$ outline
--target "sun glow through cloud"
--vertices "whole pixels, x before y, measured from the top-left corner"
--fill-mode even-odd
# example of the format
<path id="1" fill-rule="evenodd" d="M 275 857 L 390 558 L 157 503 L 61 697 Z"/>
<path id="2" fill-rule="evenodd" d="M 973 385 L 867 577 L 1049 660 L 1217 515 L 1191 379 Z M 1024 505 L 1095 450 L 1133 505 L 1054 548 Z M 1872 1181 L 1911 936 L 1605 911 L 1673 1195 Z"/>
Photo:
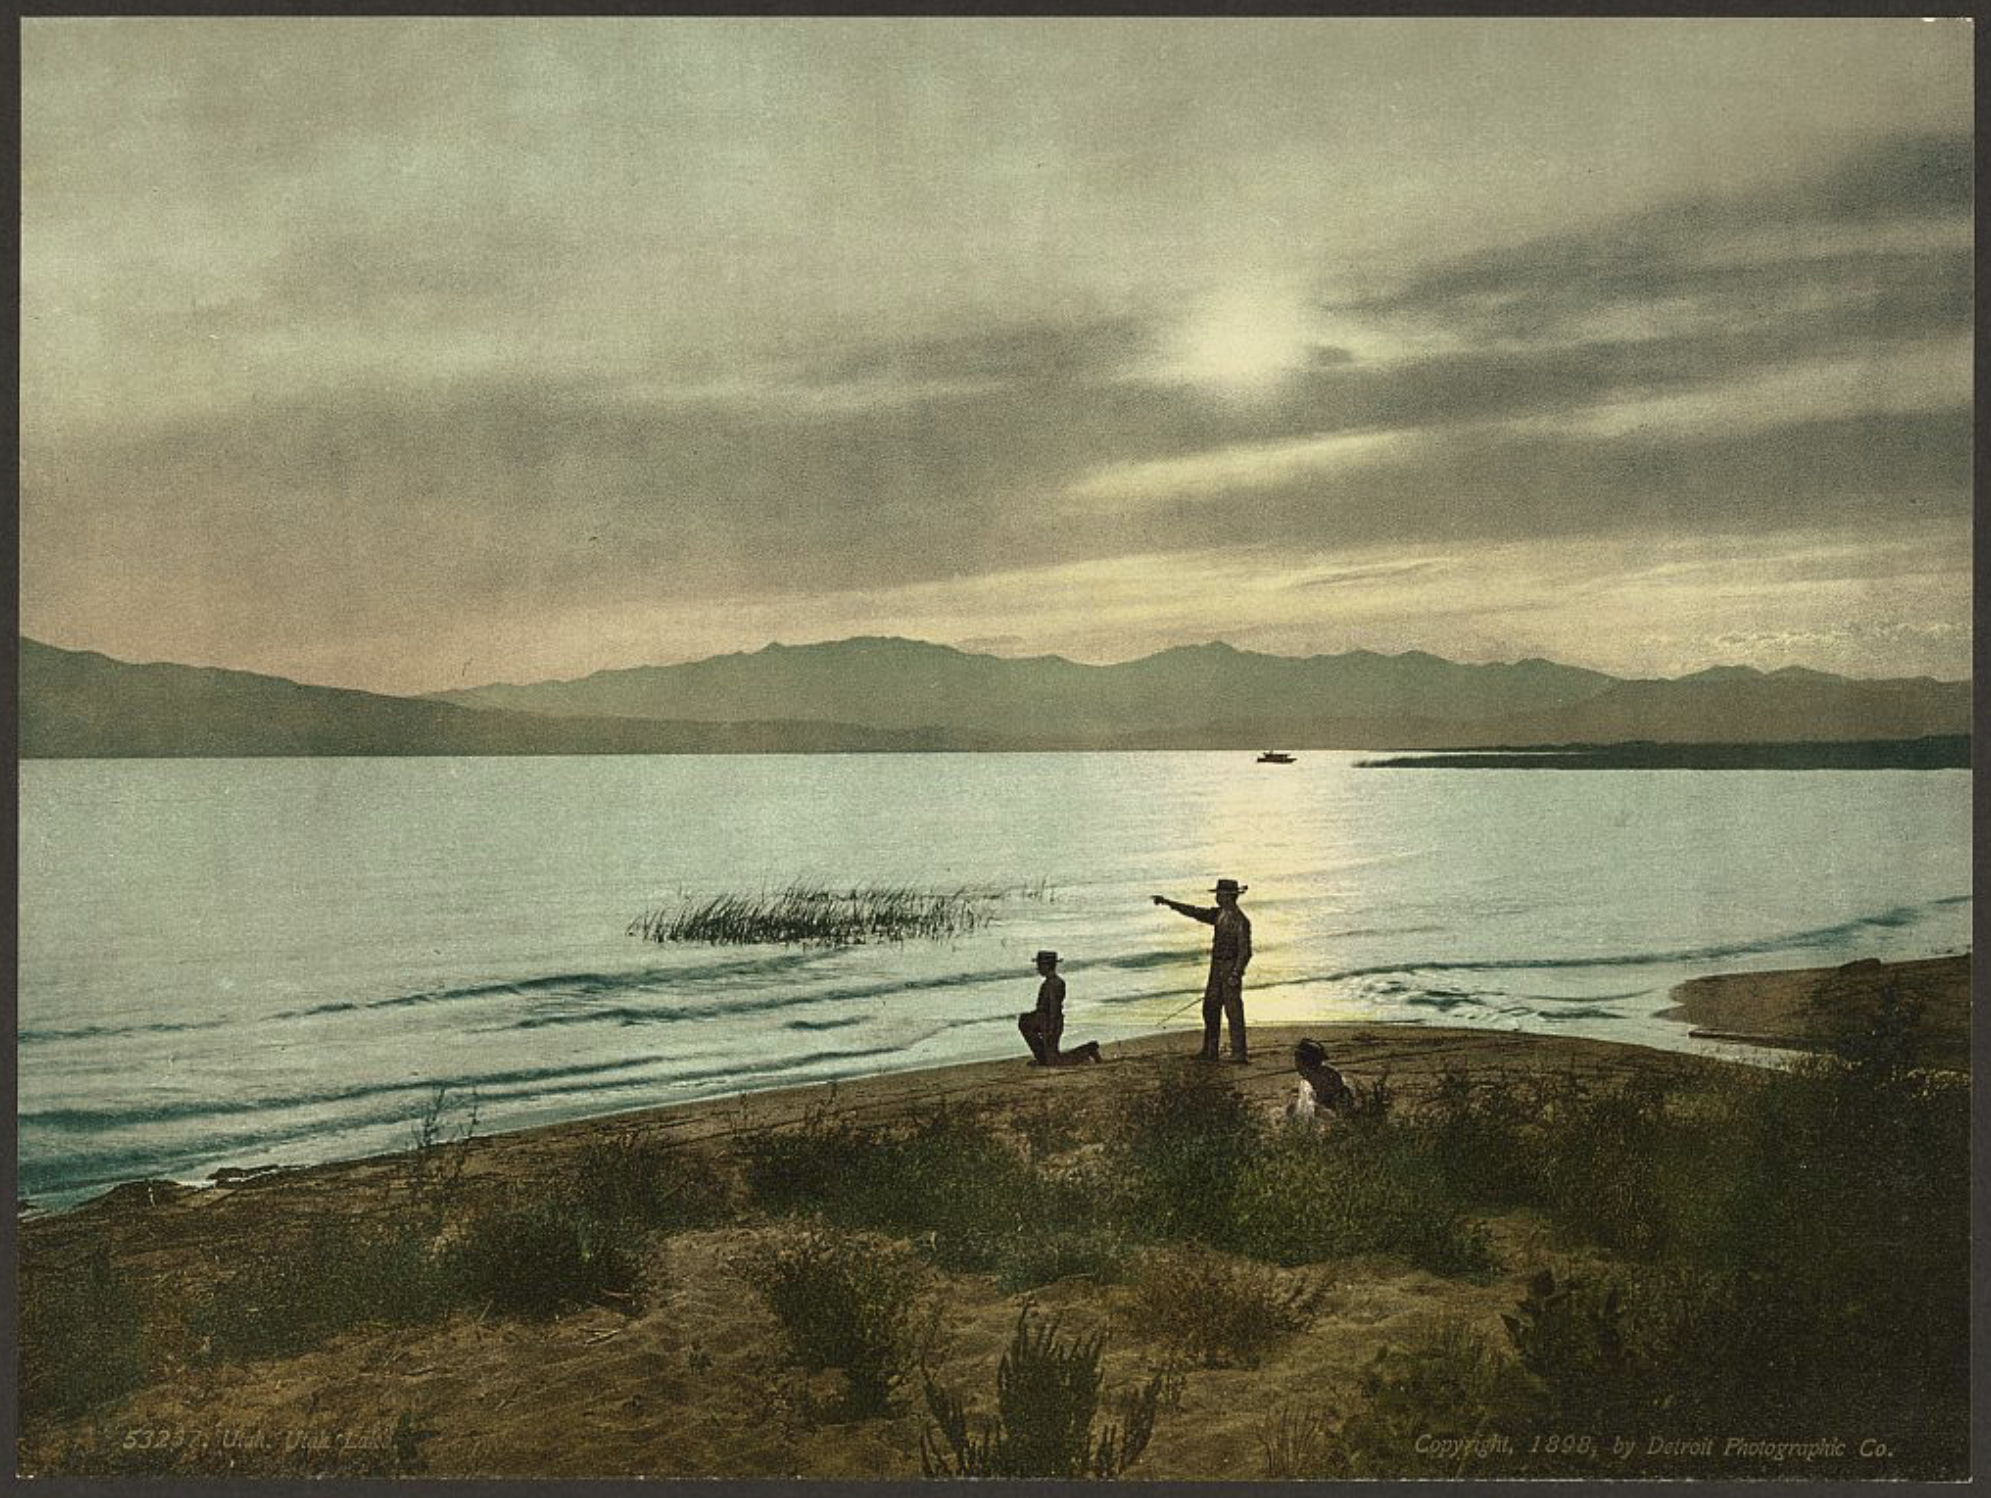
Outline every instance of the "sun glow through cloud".
<path id="1" fill-rule="evenodd" d="M 1270 283 L 1246 283 L 1230 286 L 1203 299 L 1168 341 L 1162 374 L 1177 380 L 1213 386 L 1237 394 L 1269 393 L 1284 377 L 1310 363 L 1319 336 L 1306 300 L 1294 288 Z"/>

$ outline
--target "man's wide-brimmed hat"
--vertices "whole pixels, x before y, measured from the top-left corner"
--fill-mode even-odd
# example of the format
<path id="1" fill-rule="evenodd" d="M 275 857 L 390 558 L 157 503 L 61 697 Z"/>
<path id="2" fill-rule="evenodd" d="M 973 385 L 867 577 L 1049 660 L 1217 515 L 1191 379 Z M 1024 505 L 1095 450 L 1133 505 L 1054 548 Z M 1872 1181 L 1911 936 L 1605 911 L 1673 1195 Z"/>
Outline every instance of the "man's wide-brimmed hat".
<path id="1" fill-rule="evenodd" d="M 1219 878 L 1211 891 L 1213 893 L 1227 893 L 1238 894 L 1248 890 L 1249 886 L 1240 884 L 1235 879 L 1225 878 Z"/>
<path id="2" fill-rule="evenodd" d="M 1055 951 L 1047 950 L 1040 950 L 1036 955 L 1036 961 L 1041 962 L 1048 961 L 1054 963 L 1058 961 L 1058 955 Z"/>

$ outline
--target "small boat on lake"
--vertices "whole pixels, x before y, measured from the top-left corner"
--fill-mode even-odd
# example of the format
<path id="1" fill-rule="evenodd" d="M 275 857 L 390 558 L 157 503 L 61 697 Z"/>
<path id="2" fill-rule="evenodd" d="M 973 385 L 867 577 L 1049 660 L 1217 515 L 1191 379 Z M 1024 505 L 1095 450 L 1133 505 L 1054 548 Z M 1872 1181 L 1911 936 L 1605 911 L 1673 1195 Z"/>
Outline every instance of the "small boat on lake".
<path id="1" fill-rule="evenodd" d="M 1289 753 L 1268 750 L 1261 753 L 1256 762 L 1262 764 L 1290 764 L 1295 763 L 1295 756 Z"/>

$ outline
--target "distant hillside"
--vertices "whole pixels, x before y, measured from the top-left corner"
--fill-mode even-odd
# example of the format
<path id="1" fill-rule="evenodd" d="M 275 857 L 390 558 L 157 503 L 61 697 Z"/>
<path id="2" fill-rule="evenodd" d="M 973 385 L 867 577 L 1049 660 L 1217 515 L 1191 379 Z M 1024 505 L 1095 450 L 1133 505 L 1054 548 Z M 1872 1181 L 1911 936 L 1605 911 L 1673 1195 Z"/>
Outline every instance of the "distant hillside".
<path id="1" fill-rule="evenodd" d="M 307 685 L 247 672 L 166 664 L 131 665 L 91 652 L 72 652 L 21 639 L 18 741 L 22 758 L 593 754 L 598 753 L 907 751 L 985 746 L 935 733 L 897 732 L 821 722 L 678 723 L 624 718 L 552 718 Z"/>
<path id="2" fill-rule="evenodd" d="M 1672 681 L 1628 681 L 1535 659 L 1511 665 L 1462 665 L 1417 652 L 1391 657 L 1365 652 L 1297 659 L 1253 654 L 1219 644 L 1180 648 L 1116 666 L 1088 666 L 1051 656 L 1010 661 L 907 640 L 859 639 L 597 674 L 578 681 L 480 688 L 426 699 L 317 687 L 240 671 L 163 664 L 137 665 L 21 640 L 19 739 L 23 757 L 831 752 L 1123 748 L 1458 749 L 1567 743 L 1782 743 L 1913 739 L 1970 732 L 1970 684 L 1927 681 L 1856 681 L 1816 672 L 1723 668 Z"/>
<path id="3" fill-rule="evenodd" d="M 1699 743 L 1729 742 L 1860 741 L 1968 734 L 1971 727 L 1970 683 L 1939 683 L 1928 679 L 1861 681 L 1797 669 L 1765 674 L 1730 669 L 1678 679 L 1623 681 L 1585 702 L 1552 714 L 1514 715 L 1489 724 L 1485 744 L 1565 742 L 1612 743 L 1639 740 Z"/>
<path id="4" fill-rule="evenodd" d="M 665 717 L 689 721 L 772 717 L 850 721 L 895 728 L 935 726 L 1058 742 L 1117 742 L 1162 731 L 1271 719 L 1297 721 L 1370 719 L 1464 723 L 1504 714 L 1553 710 L 1582 702 L 1615 684 L 1610 676 L 1542 661 L 1468 667 L 1417 652 L 1392 657 L 1363 652 L 1305 658 L 1259 655 L 1219 643 L 1172 649 L 1132 662 L 1096 667 L 1053 656 L 1006 660 L 903 639 L 858 638 L 827 644 L 768 648 L 680 665 L 601 672 L 577 681 L 492 686 L 441 694 L 437 700 L 531 712 Z"/>
<path id="5" fill-rule="evenodd" d="M 1220 644 L 1178 648 L 1124 664 L 1093 667 L 1054 657 L 1001 659 L 908 640 L 861 638 L 803 647 L 772 647 L 680 665 L 601 672 L 575 681 L 490 686 L 445 694 L 438 700 L 526 712 L 644 716 L 686 721 L 783 717 L 984 733 L 1048 747 L 1473 747 L 1561 742 L 1771 742 L 1913 738 L 1970 731 L 1970 683 L 1928 680 L 1858 681 L 1796 668 L 1767 674 L 1745 667 L 1718 668 L 1676 680 L 1627 680 L 1540 660 L 1467 666 L 1416 651 L 1390 657 L 1365 651 L 1305 658 L 1260 655 Z"/>
<path id="6" fill-rule="evenodd" d="M 1364 768 L 1541 770 L 1558 771 L 1634 769 L 1749 770 L 1787 770 L 1968 769 L 1971 765 L 1971 739 L 1960 735 L 1905 740 L 1859 741 L 1813 741 L 1801 743 L 1624 743 L 1596 746 L 1465 752 L 1442 752 L 1359 761 Z"/>

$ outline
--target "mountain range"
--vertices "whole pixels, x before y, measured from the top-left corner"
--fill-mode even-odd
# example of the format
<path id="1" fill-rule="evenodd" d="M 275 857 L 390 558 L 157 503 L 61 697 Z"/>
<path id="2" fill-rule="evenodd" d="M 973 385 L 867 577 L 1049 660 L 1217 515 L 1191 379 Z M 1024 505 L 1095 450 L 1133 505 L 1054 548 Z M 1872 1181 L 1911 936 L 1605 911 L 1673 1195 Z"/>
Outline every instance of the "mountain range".
<path id="1" fill-rule="evenodd" d="M 132 664 L 21 639 L 18 730 L 22 757 L 799 752 L 1158 748 L 1470 748 L 1579 743 L 1749 743 L 1905 739 L 1970 732 L 1971 684 L 1920 678 L 1862 681 L 1794 667 L 1772 673 L 1726 666 L 1674 679 L 1625 679 L 1534 658 L 1511 664 L 1461 664 L 1419 651 L 1390 656 L 1363 651 L 1300 658 L 1255 654 L 1220 643 L 1170 649 L 1132 662 L 1092 666 L 1053 656 L 1005 659 L 912 640 L 865 637 L 821 644 L 769 647 L 682 664 L 603 671 L 576 680 L 490 685 L 418 698 L 306 685 L 249 672 L 169 664 Z"/>
<path id="2" fill-rule="evenodd" d="M 126 664 L 93 652 L 68 651 L 22 638 L 18 693 L 19 752 L 23 758 L 630 754 L 760 752 L 896 752 L 975 747 L 932 732 L 872 730 L 853 725 L 775 719 L 749 722 L 655 721 L 629 717 L 556 716 L 465 707 L 446 702 L 308 685 L 256 673 L 170 664 Z"/>

